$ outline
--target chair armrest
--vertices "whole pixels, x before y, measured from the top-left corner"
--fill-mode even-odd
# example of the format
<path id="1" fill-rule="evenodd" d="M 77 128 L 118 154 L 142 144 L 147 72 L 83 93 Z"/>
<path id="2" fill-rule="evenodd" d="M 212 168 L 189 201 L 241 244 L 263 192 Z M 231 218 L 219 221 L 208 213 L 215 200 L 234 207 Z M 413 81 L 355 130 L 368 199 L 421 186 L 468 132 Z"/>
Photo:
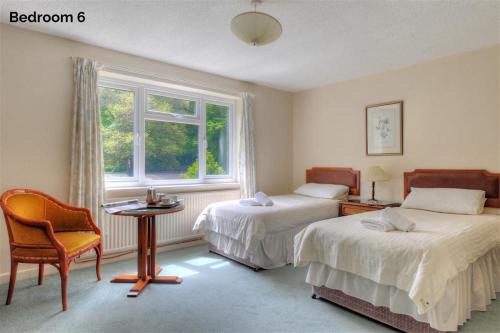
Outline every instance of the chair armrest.
<path id="1" fill-rule="evenodd" d="M 7 212 L 5 218 L 12 220 L 16 223 L 19 223 L 23 228 L 27 228 L 32 229 L 32 231 L 37 233 L 40 238 L 37 242 L 30 241 L 24 242 L 22 239 L 21 242 L 17 242 L 15 237 L 14 240 L 14 245 L 19 246 L 24 246 L 46 248 L 55 248 L 59 252 L 65 253 L 65 249 L 62 243 L 56 238 L 51 222 L 47 220 L 33 220 L 24 218 L 16 215 L 11 212 Z M 40 230 L 41 232 L 35 232 Z"/>
<path id="2" fill-rule="evenodd" d="M 55 231 L 92 231 L 100 235 L 101 231 L 94 222 L 90 212 L 87 208 L 83 208 L 69 205 L 49 196 L 47 197 L 51 203 L 51 207 L 47 207 L 46 218 L 52 222 Z"/>
<path id="3" fill-rule="evenodd" d="M 89 209 L 85 208 L 70 206 L 62 203 L 61 208 L 66 216 L 66 218 L 70 219 L 75 226 L 70 229 L 73 231 L 93 231 L 100 236 L 101 232 L 97 226 L 93 220 L 92 216 Z"/>

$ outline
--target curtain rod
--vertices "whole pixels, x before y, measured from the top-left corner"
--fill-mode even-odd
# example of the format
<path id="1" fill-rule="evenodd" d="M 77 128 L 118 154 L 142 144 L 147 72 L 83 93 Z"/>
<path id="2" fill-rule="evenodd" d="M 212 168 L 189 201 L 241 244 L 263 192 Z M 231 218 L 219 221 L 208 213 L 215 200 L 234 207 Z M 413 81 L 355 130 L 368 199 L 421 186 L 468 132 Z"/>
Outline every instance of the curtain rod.
<path id="1" fill-rule="evenodd" d="M 208 91 L 229 95 L 233 97 L 240 97 L 241 91 L 220 88 L 208 86 L 190 81 L 181 79 L 177 77 L 171 77 L 171 76 L 155 74 L 151 72 L 141 70 L 120 65 L 105 63 L 98 61 L 99 67 L 100 70 L 113 72 L 118 74 L 131 75 L 137 75 L 144 76 L 141 78 L 148 79 L 153 79 L 160 80 L 166 83 L 178 85 L 182 85 L 187 86 L 194 89 L 198 89 Z M 71 59 L 74 61 L 78 58 L 72 55 Z"/>

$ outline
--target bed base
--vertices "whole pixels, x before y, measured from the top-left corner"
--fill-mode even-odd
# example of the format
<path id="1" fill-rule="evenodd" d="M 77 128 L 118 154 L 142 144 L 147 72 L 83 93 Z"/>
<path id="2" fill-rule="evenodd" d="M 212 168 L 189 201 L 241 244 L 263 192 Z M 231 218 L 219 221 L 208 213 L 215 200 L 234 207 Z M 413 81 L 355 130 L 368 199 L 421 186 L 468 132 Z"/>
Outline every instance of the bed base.
<path id="1" fill-rule="evenodd" d="M 347 309 L 358 313 L 387 325 L 395 328 L 404 332 L 413 333 L 444 333 L 433 328 L 427 323 L 418 321 L 409 315 L 397 314 L 390 311 L 389 308 L 381 306 L 375 306 L 370 303 L 355 297 L 350 296 L 339 290 L 322 287 L 313 286 L 313 291 L 312 298 L 315 299 L 320 298 L 329 301 Z"/>
<path id="2" fill-rule="evenodd" d="M 208 245 L 208 250 L 211 252 L 224 257 L 232 260 L 246 266 L 250 268 L 255 272 L 259 272 L 260 271 L 265 269 L 252 263 L 249 260 L 234 256 L 230 254 L 227 254 L 210 243 Z"/>

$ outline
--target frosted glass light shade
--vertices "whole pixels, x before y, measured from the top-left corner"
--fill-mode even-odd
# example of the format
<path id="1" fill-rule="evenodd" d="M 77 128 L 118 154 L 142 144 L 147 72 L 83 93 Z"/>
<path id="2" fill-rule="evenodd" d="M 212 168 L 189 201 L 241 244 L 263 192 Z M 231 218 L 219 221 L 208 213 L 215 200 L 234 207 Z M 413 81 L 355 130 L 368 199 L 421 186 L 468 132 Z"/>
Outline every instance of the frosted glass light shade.
<path id="1" fill-rule="evenodd" d="M 379 166 L 371 166 L 367 171 L 366 175 L 366 179 L 369 181 L 375 182 L 382 181 L 386 181 L 390 179 L 390 176 Z"/>
<path id="2" fill-rule="evenodd" d="M 257 46 L 267 44 L 272 42 L 279 38 L 282 32 L 282 27 L 278 20 L 267 14 L 260 12 L 245 12 L 234 17 L 231 22 L 231 30 L 239 39 L 246 43 Z"/>

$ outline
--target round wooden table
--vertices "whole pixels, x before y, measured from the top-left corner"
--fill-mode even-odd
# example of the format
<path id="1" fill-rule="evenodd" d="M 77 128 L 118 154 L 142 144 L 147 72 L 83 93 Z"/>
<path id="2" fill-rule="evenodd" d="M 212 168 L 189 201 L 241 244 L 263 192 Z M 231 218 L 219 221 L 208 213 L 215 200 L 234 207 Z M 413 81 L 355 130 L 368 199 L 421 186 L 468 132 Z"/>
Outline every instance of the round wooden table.
<path id="1" fill-rule="evenodd" d="M 184 206 L 180 205 L 172 208 L 145 208 L 120 212 L 113 214 L 115 215 L 136 217 L 138 228 L 138 248 L 137 275 L 120 275 L 111 280 L 112 283 L 135 283 L 128 293 L 128 297 L 137 297 L 146 287 L 150 283 L 175 284 L 180 284 L 183 278 L 176 276 L 160 276 L 161 267 L 156 265 L 155 261 L 157 244 L 156 241 L 156 226 L 155 217 L 159 215 L 175 213 L 183 210 Z"/>

